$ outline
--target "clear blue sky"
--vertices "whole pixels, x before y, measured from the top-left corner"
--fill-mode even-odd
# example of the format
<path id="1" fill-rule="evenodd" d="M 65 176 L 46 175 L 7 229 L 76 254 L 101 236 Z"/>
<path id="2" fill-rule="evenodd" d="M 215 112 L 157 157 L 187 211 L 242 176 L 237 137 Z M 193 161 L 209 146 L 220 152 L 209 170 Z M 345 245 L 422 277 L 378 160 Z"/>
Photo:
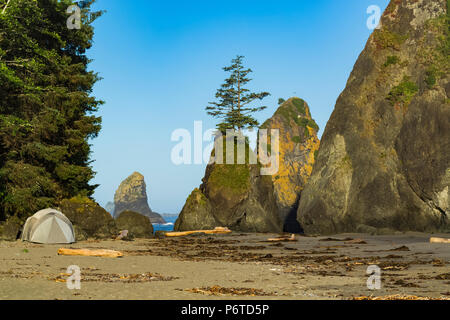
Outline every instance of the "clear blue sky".
<path id="1" fill-rule="evenodd" d="M 171 150 L 177 144 L 171 141 L 171 133 L 177 128 L 185 128 L 193 132 L 194 121 L 202 120 L 206 129 L 215 127 L 215 120 L 206 115 L 204 109 L 226 76 L 222 69 L 238 54 L 246 56 L 246 65 L 254 70 L 251 88 L 262 91 L 268 91 L 273 95 L 263 101 L 269 108 L 256 116 L 262 122 L 276 111 L 278 98 L 300 97 L 306 100 L 322 132 L 333 110 L 337 98 L 344 88 L 350 73 L 371 32 L 365 24 L 369 16 L 366 11 L 370 5 L 378 5 L 383 12 L 389 0 L 305 0 L 249 1 L 243 0 L 209 1 L 98 0 L 94 9 L 103 9 L 108 12 L 95 22 L 95 44 L 88 54 L 93 61 L 90 67 L 105 78 L 95 86 L 94 94 L 107 102 L 98 114 L 103 117 L 103 128 L 99 137 L 93 140 L 93 168 L 98 173 L 93 183 L 101 184 L 94 197 L 102 206 L 113 199 L 114 193 L 121 181 L 136 170 L 146 177 L 150 206 L 155 211 L 163 213 L 179 213 L 189 193 L 200 185 L 206 165 L 175 166 L 171 161 Z"/>

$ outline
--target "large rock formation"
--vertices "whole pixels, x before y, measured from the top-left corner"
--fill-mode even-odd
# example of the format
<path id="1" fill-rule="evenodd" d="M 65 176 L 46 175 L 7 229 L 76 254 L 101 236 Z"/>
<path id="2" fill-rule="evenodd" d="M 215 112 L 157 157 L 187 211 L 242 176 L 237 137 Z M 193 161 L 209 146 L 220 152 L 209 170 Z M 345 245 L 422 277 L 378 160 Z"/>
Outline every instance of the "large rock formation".
<path id="1" fill-rule="evenodd" d="M 128 211 L 124 211 L 117 217 L 116 222 L 117 227 L 121 230 L 128 230 L 130 238 L 153 238 L 153 227 L 151 222 L 149 218 L 139 213 Z"/>
<path id="2" fill-rule="evenodd" d="M 109 239 L 113 238 L 117 235 L 119 230 L 117 228 L 114 220 L 108 212 L 95 202 L 88 198 L 84 197 L 77 197 L 70 199 L 66 199 L 61 202 L 59 206 L 60 211 L 72 222 L 74 229 L 77 242 L 90 238 L 103 239 Z"/>
<path id="3" fill-rule="evenodd" d="M 325 234 L 360 231 L 365 232 L 388 232 L 394 230 L 449 231 L 450 140 L 449 23 L 447 0 L 395 0 L 390 3 L 381 20 L 381 28 L 374 31 L 352 72 L 346 88 L 339 98 L 322 138 L 321 145 L 313 172 L 301 198 L 298 213 L 299 221 L 306 232 Z"/>
<path id="4" fill-rule="evenodd" d="M 152 211 L 149 206 L 146 190 L 146 186 L 143 175 L 137 172 L 135 172 L 122 182 L 116 192 L 114 198 L 114 217 L 116 218 L 124 211 L 131 211 L 139 213 L 150 218 L 152 223 L 165 223 L 164 219 L 158 214 Z"/>
<path id="5" fill-rule="evenodd" d="M 307 105 L 302 99 L 292 98 L 282 104 L 273 117 L 263 124 L 262 129 L 279 129 L 279 171 L 272 176 L 261 175 L 261 164 L 249 164 L 248 157 L 245 164 L 208 164 L 203 182 L 199 189 L 195 189 L 189 197 L 175 225 L 175 230 L 179 231 L 201 229 L 208 229 L 220 226 L 226 226 L 233 230 L 247 232 L 280 232 L 284 231 L 297 232 L 301 231 L 296 218 L 296 211 L 300 193 L 311 171 L 314 160 L 314 153 L 317 149 L 319 143 L 317 136 L 318 127 L 312 119 Z M 247 152 L 253 153 L 246 144 Z M 235 146 L 235 151 L 240 147 Z M 269 139 L 268 145 L 272 143 Z"/>
<path id="6" fill-rule="evenodd" d="M 304 100 L 297 98 L 291 98 L 280 106 L 274 115 L 261 126 L 261 129 L 280 129 L 279 158 L 279 170 L 277 174 L 271 176 L 276 202 L 279 212 L 281 218 L 284 223 L 284 231 L 288 232 L 297 233 L 302 232 L 301 228 L 296 219 L 298 206 L 300 195 L 308 180 L 313 168 L 315 152 L 319 149 L 320 142 L 317 136 L 319 130 L 318 126 L 312 118 L 309 107 Z"/>

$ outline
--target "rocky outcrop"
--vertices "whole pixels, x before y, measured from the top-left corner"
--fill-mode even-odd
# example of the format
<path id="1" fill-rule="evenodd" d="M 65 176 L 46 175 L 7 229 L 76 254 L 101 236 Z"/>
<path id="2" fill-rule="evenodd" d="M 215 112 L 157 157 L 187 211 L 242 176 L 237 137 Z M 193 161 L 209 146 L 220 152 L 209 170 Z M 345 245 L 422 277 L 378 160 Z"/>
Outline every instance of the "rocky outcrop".
<path id="1" fill-rule="evenodd" d="M 279 170 L 277 174 L 271 176 L 274 189 L 274 193 L 281 220 L 284 221 L 284 231 L 294 233 L 300 233 L 302 230 L 297 221 L 297 212 L 300 195 L 308 180 L 313 168 L 315 152 L 319 149 L 320 142 L 317 136 L 319 130 L 318 126 L 312 118 L 309 107 L 304 100 L 297 98 L 291 98 L 280 106 L 274 115 L 261 126 L 261 129 L 280 129 L 279 158 Z"/>
<path id="2" fill-rule="evenodd" d="M 209 229 L 221 226 L 225 226 L 235 231 L 248 232 L 282 232 L 283 225 L 276 208 L 273 189 L 269 177 L 259 175 L 260 169 L 259 165 L 241 164 L 212 164 L 207 167 L 205 176 L 203 180 L 203 184 L 190 195 L 173 228 L 178 231 Z"/>
<path id="3" fill-rule="evenodd" d="M 108 212 L 95 202 L 88 198 L 80 197 L 64 200 L 60 203 L 59 210 L 72 222 L 74 229 L 77 242 L 90 238 L 101 239 L 110 239 L 116 236 L 119 230 L 117 228 L 114 220 Z"/>
<path id="4" fill-rule="evenodd" d="M 261 164 L 250 164 L 247 157 L 245 164 L 208 164 L 203 182 L 199 189 L 195 189 L 188 198 L 185 205 L 176 222 L 174 229 L 178 231 L 209 229 L 220 226 L 243 232 L 280 232 L 284 231 L 297 232 L 301 231 L 296 218 L 296 212 L 299 196 L 310 172 L 314 161 L 314 153 L 317 149 L 319 142 L 316 135 L 319 128 L 312 119 L 307 105 L 302 99 L 292 98 L 282 104 L 273 117 L 263 124 L 262 129 L 279 129 L 280 134 L 279 151 L 279 171 L 272 176 L 261 175 Z M 248 153 L 252 153 L 247 143 L 245 147 Z M 236 143 L 235 150 L 240 147 Z M 226 160 L 227 149 L 224 153 Z M 272 144 L 269 139 L 268 145 Z"/>
<path id="5" fill-rule="evenodd" d="M 128 211 L 123 211 L 116 220 L 117 227 L 121 230 L 128 230 L 128 237 L 135 238 L 153 238 L 153 227 L 151 222 L 149 218 L 139 213 Z"/>
<path id="6" fill-rule="evenodd" d="M 381 20 L 381 28 L 374 31 L 355 65 L 344 91 L 339 98 L 323 135 L 317 160 L 308 184 L 302 194 L 298 212 L 299 222 L 307 233 L 328 234 L 342 232 L 387 232 L 395 230 L 436 231 L 449 231 L 450 140 L 449 59 L 449 20 L 446 0 L 395 0 L 390 3 Z"/>
<path id="7" fill-rule="evenodd" d="M 137 172 L 135 172 L 121 183 L 115 194 L 114 201 L 114 217 L 116 218 L 124 211 L 131 211 L 139 213 L 150 218 L 152 223 L 165 223 L 164 219 L 158 214 L 152 211 L 149 206 L 147 197 L 146 186 L 143 175 Z"/>

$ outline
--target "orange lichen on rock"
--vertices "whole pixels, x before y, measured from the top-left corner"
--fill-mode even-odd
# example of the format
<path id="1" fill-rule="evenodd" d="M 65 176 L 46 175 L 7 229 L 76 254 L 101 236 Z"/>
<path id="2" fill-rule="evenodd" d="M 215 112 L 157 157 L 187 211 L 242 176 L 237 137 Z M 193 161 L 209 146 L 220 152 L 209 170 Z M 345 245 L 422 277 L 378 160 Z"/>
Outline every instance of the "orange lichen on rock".
<path id="1" fill-rule="evenodd" d="M 319 148 L 320 142 L 317 136 L 318 127 L 312 119 L 308 105 L 302 100 L 298 98 L 291 98 L 281 105 L 273 117 L 264 123 L 262 129 L 276 129 L 280 130 L 279 135 L 280 139 L 279 144 L 279 168 L 278 173 L 272 176 L 274 187 L 278 202 L 282 207 L 293 207 L 297 205 L 300 194 L 307 182 L 312 170 L 315 160 L 315 153 Z M 269 135 L 268 139 L 270 146 L 272 143 Z"/>

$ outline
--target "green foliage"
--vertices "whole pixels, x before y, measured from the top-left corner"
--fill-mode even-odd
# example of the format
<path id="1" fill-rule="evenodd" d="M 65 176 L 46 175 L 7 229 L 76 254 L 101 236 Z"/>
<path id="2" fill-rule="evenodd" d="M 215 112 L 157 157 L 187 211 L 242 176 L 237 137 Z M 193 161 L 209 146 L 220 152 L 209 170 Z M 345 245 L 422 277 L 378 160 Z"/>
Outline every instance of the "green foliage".
<path id="1" fill-rule="evenodd" d="M 306 118 L 307 116 L 306 103 L 305 101 L 299 98 L 293 98 L 290 103 L 286 103 L 282 106 L 276 111 L 275 115 L 281 115 L 288 123 L 292 120 L 299 126 L 306 128 L 308 126 L 312 128 L 317 131 L 319 131 L 319 127 L 313 119 Z M 307 134 L 309 135 L 309 131 Z"/>
<path id="2" fill-rule="evenodd" d="M 285 101 L 285 99 L 281 98 L 278 99 L 278 104 L 280 105 L 284 103 Z"/>
<path id="3" fill-rule="evenodd" d="M 226 147 L 226 137 L 223 137 L 223 164 L 215 164 L 208 181 L 214 185 L 219 185 L 238 193 L 249 189 L 250 177 L 249 152 L 252 152 L 249 145 L 248 141 L 245 141 L 245 164 L 237 164 L 238 156 L 238 140 L 234 139 L 234 162 L 231 164 L 227 162 L 227 155 L 228 151 Z"/>
<path id="4" fill-rule="evenodd" d="M 394 65 L 400 62 L 400 58 L 397 56 L 388 56 L 384 65 L 383 65 L 385 68 L 391 65 Z"/>
<path id="5" fill-rule="evenodd" d="M 447 6 L 447 14 L 444 14 L 436 18 L 428 20 L 426 24 L 430 39 L 434 38 L 431 46 L 425 46 L 419 49 L 419 53 L 424 63 L 428 64 L 428 67 L 426 75 L 425 82 L 428 88 L 434 87 L 438 80 L 447 75 L 450 71 L 450 18 Z"/>
<path id="6" fill-rule="evenodd" d="M 412 99 L 416 94 L 418 91 L 418 86 L 414 83 L 410 81 L 409 82 L 409 78 L 405 76 L 400 84 L 392 89 L 388 95 L 387 99 L 391 102 L 392 105 L 397 105 L 395 104 L 399 103 L 405 106 L 409 104 Z"/>
<path id="7" fill-rule="evenodd" d="M 307 139 L 311 136 L 310 135 L 308 127 L 305 127 L 304 130 L 304 135 L 305 139 Z"/>
<path id="8" fill-rule="evenodd" d="M 186 203 L 190 203 L 199 202 L 197 203 L 201 206 L 206 206 L 207 202 L 207 199 L 205 195 L 197 188 L 195 188 L 188 197 Z"/>
<path id="9" fill-rule="evenodd" d="M 297 98 L 293 98 L 292 101 L 292 102 L 297 109 L 299 113 L 300 114 L 306 116 L 306 114 L 305 101 L 301 99 Z"/>
<path id="10" fill-rule="evenodd" d="M 94 84 L 99 80 L 98 74 L 88 70 L 89 60 L 85 52 L 92 46 L 93 28 L 91 24 L 102 13 L 89 11 L 94 0 L 77 1 L 82 11 L 82 30 L 68 30 L 66 23 L 67 19 L 66 8 L 74 2 L 67 0 L 11 0 L 4 14 L 0 14 L 0 222 L 11 216 L 18 216 L 22 221 L 39 209 L 57 205 L 60 200 L 80 194 L 91 196 L 96 186 L 88 184 L 95 174 L 90 166 L 90 150 L 89 139 L 97 137 L 101 127 L 101 118 L 94 115 L 102 103 L 91 95 Z"/>
<path id="11" fill-rule="evenodd" d="M 432 67 L 431 67 L 426 71 L 426 75 L 425 82 L 426 84 L 429 89 L 433 88 L 437 81 L 437 79 L 438 73 L 436 69 Z"/>
<path id="12" fill-rule="evenodd" d="M 375 30 L 373 34 L 374 40 L 378 47 L 382 49 L 390 48 L 392 49 L 399 50 L 401 45 L 408 39 L 408 35 L 401 35 L 390 31 L 385 28 L 381 28 L 383 29 Z"/>
<path id="13" fill-rule="evenodd" d="M 264 106 L 256 107 L 249 107 L 256 100 L 261 100 L 270 95 L 268 92 L 254 93 L 245 87 L 252 80 L 247 76 L 254 71 L 250 69 L 245 69 L 243 65 L 243 56 L 237 56 L 232 62 L 231 66 L 223 68 L 223 70 L 230 73 L 230 77 L 226 79 L 224 84 L 217 91 L 216 96 L 217 102 L 210 102 L 210 105 L 206 107 L 207 114 L 222 120 L 216 127 L 223 133 L 228 129 L 240 130 L 248 128 L 258 127 L 259 123 L 253 116 L 254 113 L 261 111 L 268 108 Z"/>
<path id="14" fill-rule="evenodd" d="M 224 187 L 231 190 L 233 192 L 239 193 L 248 189 L 250 182 L 250 169 L 248 165 L 236 165 L 223 164 L 221 165 L 216 165 L 210 177 L 210 183 Z"/>
<path id="15" fill-rule="evenodd" d="M 318 156 L 319 149 L 318 151 L 317 149 L 314 153 L 314 159 L 317 160 Z"/>
<path id="16" fill-rule="evenodd" d="M 296 143 L 301 143 L 302 141 L 301 137 L 299 136 L 294 136 L 292 139 L 293 142 Z"/>

